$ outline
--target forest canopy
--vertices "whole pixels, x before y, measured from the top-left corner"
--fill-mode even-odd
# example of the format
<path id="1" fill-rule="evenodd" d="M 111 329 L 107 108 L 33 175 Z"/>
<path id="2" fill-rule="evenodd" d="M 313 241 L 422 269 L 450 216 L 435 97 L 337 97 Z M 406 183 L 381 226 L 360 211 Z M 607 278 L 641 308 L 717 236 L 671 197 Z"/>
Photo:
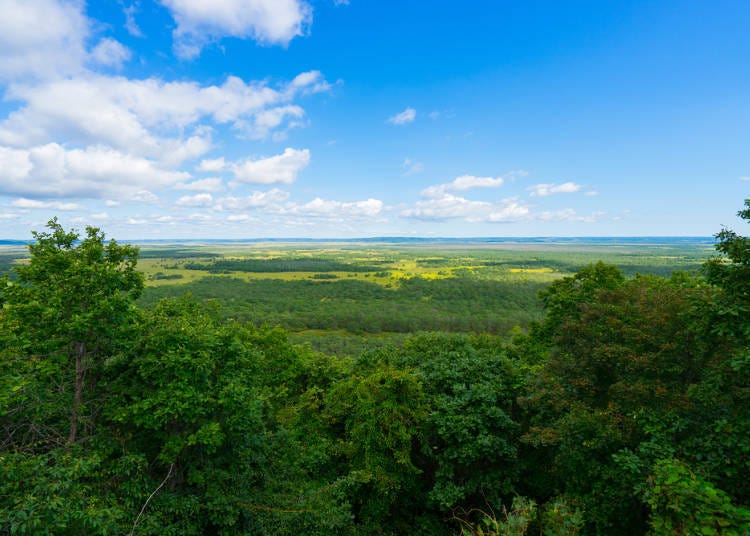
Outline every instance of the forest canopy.
<path id="1" fill-rule="evenodd" d="M 418 279 L 404 284 L 399 308 L 388 309 L 386 294 L 381 297 L 382 322 L 405 323 L 402 340 L 365 349 L 354 358 L 331 355 L 291 343 L 285 329 L 221 313 L 221 300 L 186 295 L 139 303 L 145 277 L 137 268 L 139 249 L 107 239 L 98 228 L 67 232 L 54 218 L 29 247 L 30 259 L 0 281 L 0 528 L 6 534 L 491 534 L 747 534 L 750 520 L 750 239 L 725 228 L 717 234 L 717 255 L 707 260 L 699 273 L 625 276 L 617 266 L 598 262 L 547 285 L 539 292 L 544 314 L 506 338 L 491 324 L 464 332 L 428 321 L 423 296 L 450 306 L 450 299 Z M 491 306 L 522 298 L 479 279 L 464 289 L 466 303 L 483 299 Z M 330 282 L 300 283 L 288 297 L 300 309 Z M 211 261 L 212 270 L 262 270 L 265 263 Z M 305 268 L 325 272 L 357 269 L 312 259 Z M 750 222 L 750 199 L 738 216 Z M 361 285 L 353 280 L 343 288 L 355 294 Z"/>

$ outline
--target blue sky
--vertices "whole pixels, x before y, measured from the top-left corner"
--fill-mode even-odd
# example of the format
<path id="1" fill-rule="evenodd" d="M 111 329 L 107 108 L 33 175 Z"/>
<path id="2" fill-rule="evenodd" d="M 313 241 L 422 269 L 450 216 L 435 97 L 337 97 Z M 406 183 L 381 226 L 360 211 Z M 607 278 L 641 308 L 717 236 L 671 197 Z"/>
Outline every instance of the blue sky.
<path id="1" fill-rule="evenodd" d="M 712 235 L 725 224 L 744 232 L 734 215 L 750 192 L 750 3 L 744 0 L 661 1 L 311 0 L 0 0 L 0 238 L 26 238 L 55 214 L 66 227 L 99 226 L 114 238 L 201 238 L 431 236 L 569 236 Z"/>

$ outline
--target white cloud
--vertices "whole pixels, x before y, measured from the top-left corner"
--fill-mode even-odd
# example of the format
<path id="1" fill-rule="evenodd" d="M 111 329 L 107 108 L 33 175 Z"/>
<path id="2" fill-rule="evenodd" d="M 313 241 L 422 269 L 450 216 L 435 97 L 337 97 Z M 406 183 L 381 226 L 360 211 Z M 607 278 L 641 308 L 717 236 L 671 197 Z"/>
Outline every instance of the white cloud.
<path id="1" fill-rule="evenodd" d="M 257 218 L 254 218 L 246 214 L 240 214 L 236 215 L 231 215 L 227 217 L 227 221 L 230 222 L 238 222 L 257 221 Z"/>
<path id="2" fill-rule="evenodd" d="M 539 184 L 532 186 L 527 189 L 532 197 L 542 197 L 560 193 L 573 193 L 577 192 L 581 189 L 581 185 L 576 184 L 572 182 L 566 182 L 559 185 L 549 184 Z"/>
<path id="3" fill-rule="evenodd" d="M 99 65 L 117 68 L 121 68 L 124 63 L 130 60 L 131 56 L 131 51 L 119 42 L 111 38 L 104 38 L 91 50 L 90 57 L 93 62 Z"/>
<path id="4" fill-rule="evenodd" d="M 212 130 L 198 122 L 205 119 L 231 124 L 240 129 L 249 124 L 256 138 L 289 124 L 289 115 L 299 118 L 305 113 L 295 105 L 267 108 L 271 104 L 288 100 L 299 94 L 326 90 L 328 86 L 318 71 L 302 73 L 280 89 L 269 88 L 265 82 L 249 84 L 230 76 L 222 86 L 200 86 L 191 82 L 165 83 L 156 79 L 138 80 L 94 75 L 29 85 L 12 85 L 7 93 L 11 99 L 25 101 L 25 106 L 13 112 L 0 123 L 0 163 L 4 172 L 0 178 L 0 192 L 37 197 L 109 197 L 122 200 L 153 202 L 157 197 L 141 198 L 137 193 L 145 188 L 178 187 L 189 190 L 216 191 L 223 189 L 222 179 L 216 177 L 187 182 L 191 175 L 177 170 L 184 161 L 196 158 L 210 150 Z M 282 154 L 265 159 L 235 163 L 232 169 L 238 182 L 291 183 L 310 160 L 310 151 L 289 149 Z M 228 168 L 223 158 L 202 161 L 198 168 L 202 171 L 219 171 Z M 181 133 L 192 126 L 193 135 L 183 139 Z M 56 141 L 65 139 L 66 145 L 80 148 L 65 148 Z M 173 129 L 177 135 L 165 137 Z"/>
<path id="5" fill-rule="evenodd" d="M 267 136 L 278 128 L 300 126 L 304 111 L 298 106 L 287 103 L 308 89 L 324 83 L 319 72 L 311 71 L 297 76 L 293 81 L 275 89 L 264 82 L 246 82 L 230 75 L 222 85 L 203 86 L 192 82 L 165 82 L 154 78 L 139 80 L 91 75 L 35 85 L 11 85 L 6 98 L 25 102 L 24 106 L 10 114 L 0 125 L 0 144 L 21 147 L 63 139 L 80 145 L 93 144 L 106 144 L 121 150 L 175 164 L 187 159 L 199 157 L 211 148 L 211 129 L 204 123 L 230 124 L 235 130 L 248 133 L 255 138 Z M 193 134 L 185 139 L 183 131 L 194 128 Z"/>
<path id="6" fill-rule="evenodd" d="M 161 169 L 153 161 L 136 157 L 105 147 L 92 147 L 68 150 L 55 142 L 26 150 L 0 147 L 0 169 L 4 170 L 0 178 L 0 192 L 12 194 L 61 198 L 68 197 L 100 198 L 105 197 L 119 197 L 137 192 L 147 187 L 167 187 L 185 180 L 189 175 L 185 173 Z"/>
<path id="7" fill-rule="evenodd" d="M 407 176 L 416 174 L 420 173 L 424 170 L 424 166 L 422 162 L 417 161 L 407 158 L 403 161 L 402 167 L 404 171 L 402 175 Z"/>
<path id="8" fill-rule="evenodd" d="M 286 46 L 295 37 L 303 35 L 312 20 L 312 8 L 303 0 L 223 0 L 219 2 L 207 2 L 203 0 L 162 0 L 162 4 L 169 9 L 178 26 L 173 33 L 175 53 L 180 57 L 188 59 L 198 56 L 205 45 L 225 37 L 234 37 L 242 39 L 252 39 L 262 44 Z"/>
<path id="9" fill-rule="evenodd" d="M 600 195 L 599 194 L 599 192 L 594 190 L 590 190 L 590 191 L 585 192 L 584 196 L 585 195 L 591 197 Z"/>
<path id="10" fill-rule="evenodd" d="M 291 82 L 287 91 L 294 92 L 300 89 L 303 93 L 308 94 L 324 92 L 330 91 L 332 87 L 324 78 L 321 72 L 317 70 L 313 70 L 298 74 Z"/>
<path id="11" fill-rule="evenodd" d="M 105 202 L 105 206 L 110 207 L 115 207 L 120 205 L 121 203 L 121 202 L 114 200 L 106 200 Z"/>
<path id="12" fill-rule="evenodd" d="M 287 129 L 304 126 L 304 122 L 301 121 L 305 114 L 304 110 L 300 107 L 296 105 L 286 105 L 278 107 L 267 109 L 254 114 L 251 119 L 244 121 L 236 121 L 234 127 L 245 134 L 251 139 L 256 140 L 260 140 L 268 138 L 271 133 L 275 131 L 273 140 L 278 141 L 286 137 L 286 132 L 282 131 L 276 131 L 282 124 L 287 123 Z"/>
<path id="13" fill-rule="evenodd" d="M 264 83 L 246 83 L 232 76 L 221 86 L 202 87 L 193 83 L 165 83 L 158 80 L 130 80 L 119 77 L 90 76 L 31 86 L 12 86 L 9 90 L 10 98 L 26 101 L 27 105 L 11 113 L 0 125 L 0 143 L 13 147 L 30 147 L 39 146 L 62 139 L 71 145 L 109 145 L 121 153 L 152 161 L 160 168 L 174 168 L 207 152 L 212 148 L 212 129 L 198 122 L 205 118 L 220 123 L 232 123 L 237 130 L 249 130 L 255 138 L 270 134 L 276 128 L 291 128 L 303 123 L 287 121 L 289 116 L 300 117 L 304 113 L 298 106 L 267 108 L 271 104 L 285 101 L 304 91 L 317 91 L 326 85 L 319 72 L 311 71 L 299 75 L 291 82 L 277 90 L 269 87 Z M 218 170 L 223 159 L 203 161 L 200 170 Z M 184 139 L 181 133 L 192 126 L 194 134 Z M 172 137 L 162 135 L 174 130 Z"/>
<path id="14" fill-rule="evenodd" d="M 106 220 L 110 218 L 110 215 L 106 212 L 102 212 L 100 213 L 94 213 L 89 216 L 91 219 L 98 220 Z"/>
<path id="15" fill-rule="evenodd" d="M 369 198 L 363 201 L 349 202 L 345 202 L 330 200 L 326 200 L 318 197 L 313 200 L 305 204 L 291 204 L 286 207 L 286 212 L 288 213 L 311 216 L 317 216 L 333 218 L 352 217 L 371 217 L 376 216 L 382 212 L 383 208 L 383 204 L 380 200 Z"/>
<path id="16" fill-rule="evenodd" d="M 123 8 L 123 12 L 126 18 L 125 27 L 129 34 L 135 37 L 144 37 L 144 35 L 137 23 L 135 19 L 135 15 L 138 10 L 138 1 L 128 6 Z"/>
<path id="17" fill-rule="evenodd" d="M 522 205 L 514 200 L 505 200 L 498 206 L 493 208 L 493 209 L 487 217 L 487 221 L 495 223 L 516 222 L 529 216 L 530 210 L 528 206 Z"/>
<path id="18" fill-rule="evenodd" d="M 447 191 L 464 191 L 475 188 L 494 188 L 502 186 L 505 178 L 501 177 L 494 178 L 490 177 L 478 177 L 470 175 L 464 175 L 458 177 L 449 183 L 431 186 L 423 190 L 420 194 L 424 197 L 443 197 Z"/>
<path id="19" fill-rule="evenodd" d="M 417 202 L 414 208 L 402 211 L 402 216 L 425 220 L 438 220 L 454 218 L 470 218 L 475 216 L 480 213 L 486 212 L 491 209 L 492 205 L 491 203 L 479 201 L 472 201 L 452 194 L 444 193 L 443 195 L 432 197 L 426 200 L 421 200 Z"/>
<path id="20" fill-rule="evenodd" d="M 221 157 L 216 159 L 203 159 L 200 163 L 196 168 L 197 171 L 206 172 L 215 172 L 222 171 L 226 166 L 225 158 Z"/>
<path id="21" fill-rule="evenodd" d="M 411 123 L 415 120 L 416 116 L 416 109 L 408 107 L 405 110 L 387 119 L 390 124 L 400 125 L 405 125 Z"/>
<path id="22" fill-rule="evenodd" d="M 150 203 L 154 203 L 159 200 L 158 196 L 147 190 L 141 190 L 136 192 L 129 195 L 127 200 L 133 202 Z"/>
<path id="23" fill-rule="evenodd" d="M 594 223 L 596 222 L 607 213 L 598 211 L 586 216 L 580 216 L 573 208 L 568 208 L 556 211 L 547 211 L 537 214 L 536 218 L 542 221 L 568 221 L 590 223 Z"/>
<path id="24" fill-rule="evenodd" d="M 462 191 L 474 188 L 494 188 L 502 186 L 505 180 L 501 177 L 496 178 L 488 177 L 479 177 L 468 175 L 464 175 L 457 178 L 448 185 L 450 189 Z"/>
<path id="25" fill-rule="evenodd" d="M 529 206 L 519 203 L 517 199 L 505 199 L 495 203 L 471 200 L 445 192 L 440 195 L 432 196 L 417 202 L 413 208 L 402 211 L 401 215 L 410 218 L 436 221 L 459 218 L 472 223 L 485 222 L 496 223 L 515 222 L 526 219 L 531 215 Z"/>
<path id="26" fill-rule="evenodd" d="M 288 199 L 289 193 L 276 188 L 266 192 L 254 192 L 250 195 L 245 197 L 235 197 L 231 196 L 219 199 L 214 209 L 221 211 L 228 211 L 245 210 L 251 208 L 260 208 L 277 205 Z"/>
<path id="27" fill-rule="evenodd" d="M 296 180 L 298 173 L 310 163 L 310 151 L 306 149 L 300 150 L 288 148 L 281 154 L 256 160 L 246 160 L 233 164 L 231 168 L 236 180 L 243 183 L 267 184 L 278 183 L 291 184 Z"/>
<path id="28" fill-rule="evenodd" d="M 183 196 L 177 200 L 175 204 L 182 207 L 203 207 L 210 206 L 213 202 L 213 198 L 211 194 L 206 193 L 204 194 L 199 194 L 192 196 Z"/>
<path id="29" fill-rule="evenodd" d="M 165 111 L 149 116 L 147 108 L 165 98 L 164 91 L 150 83 L 117 78 L 96 77 L 84 79 L 70 79 L 28 88 L 13 86 L 8 90 L 11 98 L 27 100 L 27 106 L 11 113 L 0 125 L 0 143 L 18 147 L 25 147 L 63 139 L 77 145 L 106 144 L 116 149 L 144 157 L 159 158 L 174 163 L 191 156 L 198 156 L 210 148 L 210 139 L 205 131 L 186 140 L 178 138 L 164 138 L 154 134 L 151 128 L 156 125 L 155 121 L 161 118 L 165 127 L 178 122 Z M 138 100 L 152 96 L 156 101 L 139 109 Z M 190 126 L 188 121 L 173 126 L 180 127 Z"/>
<path id="30" fill-rule="evenodd" d="M 750 181 L 750 176 L 743 176 L 739 177 L 739 180 L 744 181 Z"/>
<path id="31" fill-rule="evenodd" d="M 84 3 L 78 0 L 0 0 L 0 67 L 0 79 L 17 80 L 22 78 L 43 79 L 80 73 L 86 54 L 84 43 L 89 33 L 89 22 L 83 13 Z"/>
<path id="32" fill-rule="evenodd" d="M 73 203 L 64 203 L 52 201 L 42 201 L 23 198 L 20 198 L 11 202 L 11 206 L 18 208 L 29 209 L 48 209 L 66 211 L 78 210 L 82 208 L 80 205 Z"/>
<path id="33" fill-rule="evenodd" d="M 175 188 L 185 190 L 201 191 L 214 192 L 223 190 L 224 188 L 223 182 L 221 178 L 217 178 L 207 178 L 194 181 L 187 183 L 182 183 L 175 185 Z"/>

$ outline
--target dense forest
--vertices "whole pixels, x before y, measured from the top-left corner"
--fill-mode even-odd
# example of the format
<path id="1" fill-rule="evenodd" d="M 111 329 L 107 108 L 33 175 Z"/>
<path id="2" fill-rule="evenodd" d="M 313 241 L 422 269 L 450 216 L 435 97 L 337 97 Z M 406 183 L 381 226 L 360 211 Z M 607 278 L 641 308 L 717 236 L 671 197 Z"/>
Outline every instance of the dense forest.
<path id="1" fill-rule="evenodd" d="M 538 289 L 544 313 L 523 319 L 528 328 L 500 338 L 518 319 L 472 315 L 472 303 L 502 310 L 509 299 L 525 307 L 523 297 L 487 281 L 463 288 L 454 280 L 429 286 L 417 278 L 381 295 L 359 281 L 297 282 L 283 298 L 300 317 L 286 320 L 262 304 L 264 283 L 208 278 L 195 287 L 206 292 L 138 301 L 145 287 L 137 248 L 107 240 L 100 230 L 88 227 L 83 237 L 52 220 L 29 247 L 30 259 L 0 281 L 0 528 L 4 534 L 272 535 L 387 534 L 699 535 L 750 534 L 750 240 L 726 228 L 717 234 L 717 253 L 696 273 L 627 276 L 614 264 L 594 263 Z M 366 290 L 373 306 L 366 314 L 382 323 L 371 329 L 403 332 L 397 344 L 375 345 L 352 357 L 322 353 L 307 345 L 292 344 L 282 324 L 294 321 L 327 329 L 348 328 L 346 310 L 322 305 L 334 288 L 333 303 Z M 253 285 L 258 310 L 226 313 L 211 296 L 242 292 L 231 285 Z M 273 263 L 210 261 L 213 271 L 266 269 Z M 446 325 L 442 303 L 461 304 L 465 326 Z M 324 261 L 308 261 L 315 271 L 350 269 Z M 750 222 L 750 199 L 738 216 Z"/>

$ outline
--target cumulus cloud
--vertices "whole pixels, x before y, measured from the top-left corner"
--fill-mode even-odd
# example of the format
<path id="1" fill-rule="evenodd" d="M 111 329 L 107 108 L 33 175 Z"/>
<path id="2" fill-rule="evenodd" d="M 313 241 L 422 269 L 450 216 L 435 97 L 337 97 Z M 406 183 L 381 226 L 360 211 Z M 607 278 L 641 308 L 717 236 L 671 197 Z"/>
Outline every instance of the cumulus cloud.
<path id="1" fill-rule="evenodd" d="M 504 182 L 504 178 L 500 177 L 495 178 L 489 177 L 478 177 L 470 175 L 464 175 L 458 177 L 449 183 L 431 186 L 423 190 L 420 194 L 424 197 L 442 197 L 446 192 L 453 191 L 464 191 L 475 188 L 494 188 L 502 186 Z"/>
<path id="2" fill-rule="evenodd" d="M 201 191 L 214 192 L 223 190 L 224 188 L 223 182 L 221 178 L 213 177 L 193 181 L 189 183 L 180 183 L 174 186 L 176 189 L 187 190 Z"/>
<path id="3" fill-rule="evenodd" d="M 387 119 L 388 122 L 395 125 L 405 125 L 411 123 L 415 120 L 416 116 L 416 109 L 408 107 L 405 110 Z"/>
<path id="4" fill-rule="evenodd" d="M 242 197 L 238 197 L 230 196 L 219 199 L 214 208 L 220 211 L 232 211 L 262 208 L 277 205 L 288 199 L 289 195 L 287 192 L 275 188 L 266 192 L 261 192 L 257 191 L 248 196 Z"/>
<path id="5" fill-rule="evenodd" d="M 120 197 L 133 194 L 150 187 L 167 187 L 185 180 L 189 175 L 183 172 L 161 169 L 152 161 L 123 153 L 107 147 L 94 146 L 83 149 L 67 149 L 55 142 L 29 149 L 16 149 L 0 146 L 0 169 L 4 170 L 0 177 L 0 193 L 54 198 L 77 197 L 89 198 Z"/>
<path id="6" fill-rule="evenodd" d="M 132 193 L 128 195 L 127 200 L 132 202 L 149 203 L 154 203 L 159 200 L 158 196 L 157 196 L 148 190 L 139 190 L 138 192 Z"/>
<path id="7" fill-rule="evenodd" d="M 89 23 L 83 12 L 83 2 L 78 0 L 0 0 L 0 51 L 0 80 L 37 79 L 46 79 L 73 74 L 80 72 L 86 56 L 85 41 L 89 34 Z"/>
<path id="8" fill-rule="evenodd" d="M 309 162 L 309 151 L 289 150 L 268 159 L 241 161 L 231 165 L 221 158 L 199 160 L 215 148 L 213 137 L 219 132 L 229 132 L 240 138 L 259 140 L 284 138 L 289 129 L 306 125 L 305 111 L 296 99 L 332 89 L 319 70 L 304 71 L 285 82 L 254 81 L 232 76 L 212 85 L 185 80 L 168 82 L 156 77 L 135 79 L 96 72 L 103 68 L 119 68 L 133 56 L 130 50 L 112 37 L 94 35 L 109 28 L 87 18 L 85 0 L 0 0 L 0 77 L 7 109 L 0 119 L 0 194 L 46 199 L 72 197 L 107 199 L 111 203 L 126 201 L 154 202 L 160 189 L 177 188 L 199 192 L 222 191 L 225 178 L 214 176 L 197 180 L 183 170 L 187 164 L 202 173 L 230 173 L 238 182 L 291 183 Z M 302 33 L 311 16 L 311 7 L 303 0 L 223 0 L 219 4 L 193 0 L 162 0 L 178 23 L 174 34 L 184 44 L 201 45 L 224 36 L 249 37 L 265 44 L 285 44 Z M 143 36 L 134 18 L 141 4 L 138 0 L 120 2 L 130 35 Z"/>
<path id="9" fill-rule="evenodd" d="M 191 196 L 183 196 L 178 199 L 175 204 L 181 207 L 205 207 L 210 206 L 213 202 L 213 198 L 211 194 L 206 193 L 204 194 L 198 194 Z"/>
<path id="10" fill-rule="evenodd" d="M 479 201 L 472 201 L 462 197 L 451 194 L 445 193 L 443 195 L 432 197 L 426 200 L 417 201 L 414 208 L 407 209 L 402 211 L 402 215 L 408 217 L 425 220 L 440 220 L 454 218 L 467 218 L 475 216 L 481 212 L 486 212 L 492 207 L 491 203 Z"/>
<path id="11" fill-rule="evenodd" d="M 226 124 L 257 139 L 267 136 L 279 127 L 299 126 L 304 112 L 298 105 L 285 104 L 307 89 L 316 87 L 325 81 L 319 72 L 312 71 L 302 79 L 272 89 L 266 82 L 246 82 L 230 75 L 222 85 L 202 86 L 193 82 L 166 82 L 153 78 L 142 80 L 91 75 L 36 85 L 12 85 L 8 91 L 7 98 L 24 102 L 24 106 L 10 114 L 0 125 L 0 145 L 25 146 L 66 138 L 77 144 L 106 144 L 118 149 L 179 164 L 183 160 L 200 156 L 211 148 L 211 129 L 205 125 L 206 120 L 219 125 Z M 189 128 L 195 129 L 191 136 L 184 137 L 182 133 Z M 295 125 L 287 125 L 292 119 Z"/>
<path id="12" fill-rule="evenodd" d="M 225 158 L 221 157 L 216 159 L 203 159 L 200 163 L 196 168 L 197 171 L 206 172 L 215 172 L 222 171 L 226 166 Z"/>
<path id="13" fill-rule="evenodd" d="M 517 222 L 529 216 L 530 210 L 528 206 L 520 204 L 515 200 L 509 199 L 511 200 L 505 200 L 498 206 L 494 207 L 487 217 L 487 221 L 495 223 Z"/>
<path id="14" fill-rule="evenodd" d="M 577 192 L 581 189 L 581 185 L 576 184 L 572 182 L 566 182 L 559 185 L 551 184 L 539 184 L 532 186 L 527 189 L 532 197 L 543 197 L 559 193 L 573 193 Z"/>
<path id="15" fill-rule="evenodd" d="M 22 198 L 12 201 L 10 205 L 17 208 L 30 209 L 48 209 L 66 211 L 78 210 L 82 208 L 79 204 L 71 203 L 65 203 L 53 201 L 42 201 Z"/>
<path id="16" fill-rule="evenodd" d="M 291 91 L 293 93 L 299 90 L 306 94 L 310 94 L 330 91 L 332 87 L 330 83 L 325 80 L 321 72 L 317 70 L 312 70 L 298 74 L 291 82 L 287 91 Z"/>
<path id="17" fill-rule="evenodd" d="M 303 0 L 223 0 L 219 2 L 205 2 L 205 0 L 162 0 L 162 4 L 170 11 L 177 24 L 173 33 L 175 53 L 181 58 L 188 59 L 198 56 L 205 45 L 228 36 L 243 39 L 252 39 L 262 44 L 287 46 L 294 37 L 303 35 L 312 20 L 312 8 Z"/>
<path id="18" fill-rule="evenodd" d="M 437 221 L 452 219 L 462 219 L 472 223 L 482 222 L 499 223 L 514 222 L 526 219 L 530 216 L 530 209 L 528 205 L 522 204 L 515 199 L 505 199 L 498 202 L 490 202 L 471 200 L 449 193 L 444 192 L 439 195 L 433 195 L 419 201 L 411 208 L 402 211 L 401 215 L 410 218 Z"/>
<path id="19" fill-rule="evenodd" d="M 299 172 L 310 163 L 310 151 L 306 149 L 300 150 L 287 147 L 282 154 L 256 160 L 249 159 L 230 165 L 236 181 L 244 183 L 267 184 L 279 183 L 290 184 L 296 180 Z"/>
<path id="20" fill-rule="evenodd" d="M 131 59 L 131 51 L 119 42 L 111 38 L 104 38 L 93 48 L 90 54 L 91 61 L 99 65 L 117 68 L 121 68 L 123 64 Z"/>
<path id="21" fill-rule="evenodd" d="M 251 139 L 260 140 L 268 138 L 271 133 L 275 131 L 274 136 L 274 141 L 279 141 L 286 137 L 286 131 L 276 131 L 283 123 L 287 123 L 287 130 L 293 128 L 299 127 L 305 124 L 301 120 L 305 114 L 304 110 L 300 106 L 294 105 L 287 105 L 268 109 L 255 113 L 250 120 L 235 122 L 235 129 L 239 130 Z"/>
<path id="22" fill-rule="evenodd" d="M 287 206 L 285 212 L 293 214 L 312 216 L 319 216 L 331 218 L 353 217 L 374 217 L 381 213 L 383 209 L 383 202 L 377 199 L 369 198 L 363 201 L 349 202 L 344 202 L 332 200 L 327 200 L 317 197 L 310 202 L 303 204 L 291 204 Z"/>

